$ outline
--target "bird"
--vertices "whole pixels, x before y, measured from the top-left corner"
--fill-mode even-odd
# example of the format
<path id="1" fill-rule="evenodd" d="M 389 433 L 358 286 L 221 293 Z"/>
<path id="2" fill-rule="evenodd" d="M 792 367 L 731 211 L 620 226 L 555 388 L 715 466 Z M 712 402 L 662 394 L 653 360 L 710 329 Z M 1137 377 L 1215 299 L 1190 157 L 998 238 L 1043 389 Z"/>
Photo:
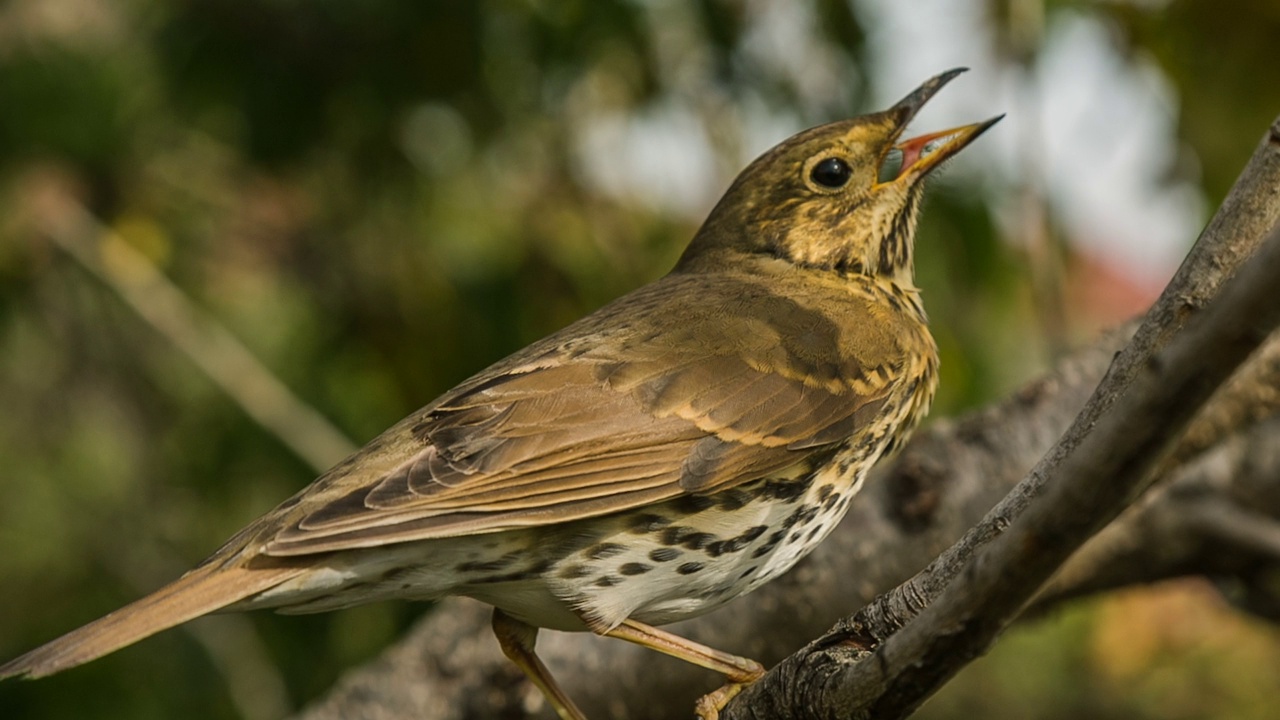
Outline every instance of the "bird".
<path id="1" fill-rule="evenodd" d="M 538 630 L 585 631 L 636 643 L 723 674 L 727 684 L 697 702 L 696 713 L 710 719 L 744 686 L 763 676 L 763 665 L 663 631 L 658 626 L 710 611 L 784 573 L 818 544 L 840 520 L 874 464 L 900 447 L 926 414 L 938 383 L 938 353 L 914 279 L 914 238 L 926 177 L 1003 117 L 902 140 L 905 128 L 925 103 L 965 68 L 937 74 L 888 109 L 819 126 L 790 137 L 752 162 L 732 182 L 669 273 L 476 374 L 395 425 L 238 533 L 190 571 L 157 591 L 0 666 L 0 677 L 42 677 L 77 666 L 206 613 L 262 609 L 308 614 L 389 599 L 431 600 L 457 594 L 493 606 L 492 628 L 503 653 L 528 676 L 563 720 L 586 720 L 535 653 Z"/>

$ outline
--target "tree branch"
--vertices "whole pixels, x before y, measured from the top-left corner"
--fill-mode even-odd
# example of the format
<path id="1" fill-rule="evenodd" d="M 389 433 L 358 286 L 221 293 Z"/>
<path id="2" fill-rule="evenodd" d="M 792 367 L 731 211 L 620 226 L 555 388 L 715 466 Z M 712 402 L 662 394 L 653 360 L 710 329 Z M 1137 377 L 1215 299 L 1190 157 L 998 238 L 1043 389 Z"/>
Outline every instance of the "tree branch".
<path id="1" fill-rule="evenodd" d="M 59 188 L 51 188 L 38 202 L 42 209 L 37 214 L 41 232 L 85 270 L 114 291 L 136 313 L 200 369 L 218 387 L 253 420 L 319 474 L 359 448 L 316 409 L 301 400 L 224 325 L 201 308 L 161 272 L 151 260 L 91 214 L 84 205 Z"/>
<path id="2" fill-rule="evenodd" d="M 1067 601 L 1129 585 L 1193 574 L 1246 579 L 1280 567 L 1280 418 L 1273 418 L 1232 436 L 1181 469 L 1167 482 L 1161 484 L 1088 542 L 1044 586 L 1026 615 L 1037 616 Z"/>

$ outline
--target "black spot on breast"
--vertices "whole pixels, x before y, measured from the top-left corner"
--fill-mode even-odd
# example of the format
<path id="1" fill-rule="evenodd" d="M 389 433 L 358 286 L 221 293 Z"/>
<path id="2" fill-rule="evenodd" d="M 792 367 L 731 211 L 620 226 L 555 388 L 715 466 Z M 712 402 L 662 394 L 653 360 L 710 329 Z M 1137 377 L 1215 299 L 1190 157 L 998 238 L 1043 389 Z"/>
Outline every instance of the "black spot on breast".
<path id="1" fill-rule="evenodd" d="M 648 555 L 650 559 L 656 562 L 666 562 L 674 559 L 683 554 L 681 550 L 669 547 L 653 549 Z"/>
<path id="2" fill-rule="evenodd" d="M 682 496 L 673 502 L 672 507 L 679 513 L 685 515 L 690 515 L 702 512 L 711 508 L 717 504 L 717 500 L 713 497 L 708 495 L 695 495 Z"/>
<path id="3" fill-rule="evenodd" d="M 699 532 L 688 526 L 675 526 L 663 530 L 660 536 L 660 542 L 668 546 L 681 545 L 692 550 L 700 549 L 714 540 L 715 536 L 709 533 Z"/>
<path id="4" fill-rule="evenodd" d="M 817 491 L 817 496 L 819 501 L 824 501 L 828 499 L 834 491 L 834 487 L 830 484 L 826 484 L 819 487 Z"/>
<path id="5" fill-rule="evenodd" d="M 686 548 L 692 550 L 697 550 L 702 548 L 714 541 L 715 535 L 703 532 L 698 532 L 687 537 L 681 544 Z"/>
<path id="6" fill-rule="evenodd" d="M 671 524 L 672 519 L 664 516 L 652 513 L 643 513 L 632 517 L 629 529 L 633 534 L 646 534 L 659 531 Z"/>
<path id="7" fill-rule="evenodd" d="M 750 576 L 756 573 L 759 567 L 753 565 L 745 570 L 740 574 L 739 579 L 745 579 Z"/>
<path id="8" fill-rule="evenodd" d="M 808 490 L 814 479 L 810 476 L 805 478 L 794 480 L 769 480 L 765 482 L 760 491 L 760 499 L 784 502 L 795 502 Z"/>
<path id="9" fill-rule="evenodd" d="M 752 527 L 735 537 L 710 543 L 705 547 L 705 552 L 712 557 L 717 557 L 726 553 L 739 552 L 747 547 L 767 530 L 767 526 L 761 525 Z"/>
<path id="10" fill-rule="evenodd" d="M 772 533 L 765 543 L 754 551 L 751 556 L 754 559 L 759 558 L 773 551 L 777 546 L 786 537 L 786 528 Z"/>
<path id="11" fill-rule="evenodd" d="M 695 573 L 703 569 L 704 565 L 699 562 L 686 562 L 677 567 L 677 573 L 684 575 L 687 575 Z"/>
<path id="12" fill-rule="evenodd" d="M 640 575 L 649 572 L 653 567 L 646 564 L 635 562 L 630 562 L 619 567 L 618 572 L 625 576 L 631 576 Z"/>
<path id="13" fill-rule="evenodd" d="M 607 576 L 602 576 L 595 581 L 594 584 L 599 587 L 610 587 L 615 586 L 621 583 L 622 579 L 616 576 L 606 575 Z"/>
<path id="14" fill-rule="evenodd" d="M 735 488 L 716 495 L 715 498 L 719 505 L 719 509 L 729 512 L 741 509 L 743 507 L 753 499 L 752 494 L 744 490 Z"/>
<path id="15" fill-rule="evenodd" d="M 590 570 L 587 566 L 580 564 L 576 564 L 567 566 L 559 571 L 558 576 L 563 579 L 580 579 L 590 574 Z"/>
<path id="16" fill-rule="evenodd" d="M 820 508 L 816 505 L 804 505 L 791 513 L 783 522 L 781 526 L 784 531 L 789 529 L 797 525 L 805 525 L 813 521 L 818 515 Z"/>
<path id="17" fill-rule="evenodd" d="M 825 498 L 822 505 L 825 510 L 829 510 L 837 505 L 841 499 L 841 494 L 832 494 Z"/>
<path id="18" fill-rule="evenodd" d="M 618 543 L 604 542 L 589 548 L 586 552 L 587 557 L 592 560 L 604 560 L 624 552 L 626 547 Z"/>

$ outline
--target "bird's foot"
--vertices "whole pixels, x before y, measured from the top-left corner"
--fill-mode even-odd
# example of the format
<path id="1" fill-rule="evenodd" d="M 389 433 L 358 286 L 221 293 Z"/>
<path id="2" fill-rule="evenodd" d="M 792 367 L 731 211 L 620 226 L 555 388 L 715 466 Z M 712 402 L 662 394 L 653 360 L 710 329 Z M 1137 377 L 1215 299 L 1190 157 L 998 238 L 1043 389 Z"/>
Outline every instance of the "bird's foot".
<path id="1" fill-rule="evenodd" d="M 718 720 L 720 711 L 735 697 L 752 682 L 729 682 L 718 689 L 699 698 L 695 706 L 695 714 L 699 720 Z"/>

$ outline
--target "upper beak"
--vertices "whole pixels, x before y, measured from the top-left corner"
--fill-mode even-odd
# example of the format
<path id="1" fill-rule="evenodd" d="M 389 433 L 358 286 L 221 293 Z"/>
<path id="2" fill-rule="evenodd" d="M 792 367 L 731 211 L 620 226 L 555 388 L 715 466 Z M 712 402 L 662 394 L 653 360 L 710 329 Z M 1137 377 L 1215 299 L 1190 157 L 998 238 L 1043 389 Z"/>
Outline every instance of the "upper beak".
<path id="1" fill-rule="evenodd" d="M 981 122 L 923 135 L 886 147 L 885 156 L 893 149 L 902 152 L 901 165 L 895 176 L 885 182 L 897 182 L 905 178 L 915 181 L 957 153 L 1002 118 L 1003 114 Z M 956 68 L 940 74 L 930 79 L 885 112 L 896 120 L 896 127 L 888 142 L 894 142 L 922 106 L 946 84 L 968 68 Z"/>

